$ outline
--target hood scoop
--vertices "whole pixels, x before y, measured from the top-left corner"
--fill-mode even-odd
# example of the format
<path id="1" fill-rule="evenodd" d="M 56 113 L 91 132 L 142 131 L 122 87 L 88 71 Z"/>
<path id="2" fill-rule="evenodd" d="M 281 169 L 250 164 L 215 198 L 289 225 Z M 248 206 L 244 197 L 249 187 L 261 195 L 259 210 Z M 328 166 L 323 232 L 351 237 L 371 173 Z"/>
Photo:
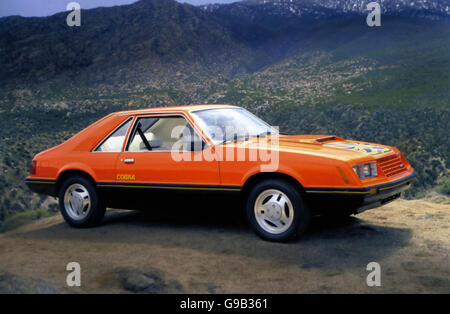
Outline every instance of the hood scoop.
<path id="1" fill-rule="evenodd" d="M 326 136 L 328 137 L 323 137 L 315 139 L 317 142 L 321 143 L 331 141 L 339 140 L 343 140 L 343 139 L 336 136 Z"/>
<path id="2" fill-rule="evenodd" d="M 328 142 L 335 141 L 343 141 L 344 139 L 337 136 L 331 135 L 333 136 L 324 136 L 316 135 L 318 136 L 310 135 L 312 136 L 306 135 L 307 136 L 302 135 L 300 136 L 287 136 L 279 139 L 283 141 L 283 142 L 298 143 L 306 144 L 321 145 Z"/>

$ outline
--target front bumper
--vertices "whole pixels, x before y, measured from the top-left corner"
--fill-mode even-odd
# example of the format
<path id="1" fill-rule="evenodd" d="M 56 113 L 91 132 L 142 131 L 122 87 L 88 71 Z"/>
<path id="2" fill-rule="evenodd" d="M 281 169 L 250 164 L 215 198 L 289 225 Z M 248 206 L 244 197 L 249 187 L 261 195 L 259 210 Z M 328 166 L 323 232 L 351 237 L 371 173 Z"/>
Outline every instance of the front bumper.
<path id="1" fill-rule="evenodd" d="M 400 197 L 402 192 L 409 188 L 411 184 L 411 180 L 414 175 L 414 171 L 411 174 L 398 180 L 380 185 L 366 187 L 364 188 L 336 188 L 305 188 L 308 204 L 313 210 L 321 212 L 328 212 L 342 209 L 345 210 L 351 210 L 355 213 L 359 213 L 369 209 L 379 207 L 392 201 Z"/>
<path id="2" fill-rule="evenodd" d="M 409 188 L 411 184 L 411 176 L 409 179 L 405 179 L 398 183 L 382 187 L 376 187 L 377 193 L 372 195 L 368 195 L 364 196 L 362 202 L 356 210 L 358 214 L 359 213 L 369 209 L 376 208 L 395 200 L 400 197 L 402 192 Z"/>

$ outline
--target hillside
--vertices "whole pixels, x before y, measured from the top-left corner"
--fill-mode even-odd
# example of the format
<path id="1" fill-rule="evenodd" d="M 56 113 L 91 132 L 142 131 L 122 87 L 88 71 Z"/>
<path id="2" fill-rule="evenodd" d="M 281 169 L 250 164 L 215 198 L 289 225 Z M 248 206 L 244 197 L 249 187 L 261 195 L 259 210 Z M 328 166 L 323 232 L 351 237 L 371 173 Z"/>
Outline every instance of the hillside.
<path id="1" fill-rule="evenodd" d="M 295 17 L 319 19 L 328 19 L 332 16 L 348 16 L 352 14 L 359 15 L 367 15 L 367 4 L 374 1 L 368 0 L 266 0 L 244 0 L 234 2 L 226 5 L 216 4 L 212 4 L 201 6 L 204 10 L 238 16 L 256 20 L 277 17 Z M 444 0 L 433 1 L 427 0 L 381 0 L 376 2 L 380 4 L 383 15 L 394 16 L 401 16 L 430 19 L 431 20 L 447 20 L 450 15 L 450 0 Z"/>
<path id="2" fill-rule="evenodd" d="M 406 14 L 407 10 L 392 8 L 383 19 L 381 28 L 368 28 L 363 13 L 330 6 L 330 1 L 291 2 L 298 6 L 303 5 L 302 14 L 286 15 L 286 9 L 268 10 L 267 6 L 277 7 L 276 1 L 263 4 L 257 1 L 210 7 L 196 7 L 167 0 L 143 0 L 131 5 L 82 11 L 83 25 L 73 29 L 65 25 L 66 12 L 43 18 L 25 18 L 14 16 L 0 19 L 0 117 L 2 124 L 0 131 L 0 222 L 13 213 L 44 205 L 45 198 L 30 194 L 22 182 L 34 154 L 59 143 L 107 113 L 118 110 L 176 104 L 230 102 L 247 108 L 285 131 L 299 133 L 331 133 L 346 137 L 398 146 L 416 168 L 417 176 L 408 197 L 420 196 L 439 185 L 449 168 L 450 144 L 448 140 L 450 89 L 450 31 L 448 15 L 440 1 L 427 1 L 434 9 L 420 9 L 421 14 Z"/>
<path id="3" fill-rule="evenodd" d="M 65 26 L 66 12 L 43 18 L 23 18 L 15 16 L 0 19 L 0 58 L 2 65 L 0 72 L 0 80 L 3 88 L 9 88 L 17 84 L 27 86 L 31 83 L 46 83 L 49 89 L 66 89 L 67 84 L 82 88 L 107 84 L 123 89 L 128 88 L 137 89 L 175 85 L 164 77 L 178 71 L 180 77 L 176 82 L 193 80 L 197 82 L 218 74 L 220 68 L 221 75 L 228 77 L 242 68 L 251 59 L 247 47 L 233 38 L 228 30 L 224 29 L 211 15 L 192 6 L 180 4 L 174 1 L 156 0 L 144 0 L 131 5 L 82 11 L 84 27 L 72 28 Z"/>
<path id="4" fill-rule="evenodd" d="M 291 133 L 330 133 L 350 138 L 383 143 L 399 147 L 411 161 L 417 172 L 415 185 L 406 195 L 419 195 L 436 185 L 449 167 L 450 142 L 442 139 L 447 137 L 450 120 L 450 53 L 450 29 L 448 23 L 432 23 L 428 21 L 418 21 L 400 17 L 389 17 L 384 19 L 384 29 L 372 30 L 361 25 L 358 18 L 320 24 L 311 37 L 306 40 L 298 52 L 280 62 L 255 73 L 239 77 L 218 87 L 207 96 L 207 102 L 235 103 L 248 107 L 275 125 L 280 125 L 282 130 Z M 335 40 L 329 41 L 330 35 Z"/>

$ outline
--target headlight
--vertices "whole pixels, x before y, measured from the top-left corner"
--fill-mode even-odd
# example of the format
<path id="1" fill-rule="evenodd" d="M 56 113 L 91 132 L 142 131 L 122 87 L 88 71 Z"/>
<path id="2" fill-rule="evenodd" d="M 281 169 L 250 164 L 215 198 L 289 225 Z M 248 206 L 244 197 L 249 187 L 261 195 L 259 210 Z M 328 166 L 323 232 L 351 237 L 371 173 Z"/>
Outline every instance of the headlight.
<path id="1" fill-rule="evenodd" d="M 376 177 L 378 175 L 377 170 L 377 166 L 376 162 L 371 162 L 367 163 L 353 166 L 353 169 L 360 179 L 364 179 L 372 177 Z"/>

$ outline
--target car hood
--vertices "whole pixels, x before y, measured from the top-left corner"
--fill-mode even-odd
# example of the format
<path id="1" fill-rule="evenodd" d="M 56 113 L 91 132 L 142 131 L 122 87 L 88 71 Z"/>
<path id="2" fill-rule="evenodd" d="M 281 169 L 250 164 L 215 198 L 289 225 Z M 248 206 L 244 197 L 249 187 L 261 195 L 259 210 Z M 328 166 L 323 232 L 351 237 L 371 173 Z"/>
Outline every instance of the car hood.
<path id="1" fill-rule="evenodd" d="M 346 140 L 337 136 L 329 135 L 273 135 L 263 139 L 252 139 L 246 142 L 241 142 L 241 145 L 245 145 L 250 147 L 257 145 L 262 148 L 266 147 L 278 149 L 281 151 L 303 154 L 315 155 L 343 160 L 349 160 L 363 158 L 371 156 L 375 159 L 394 153 L 394 148 L 388 146 L 359 141 Z"/>

